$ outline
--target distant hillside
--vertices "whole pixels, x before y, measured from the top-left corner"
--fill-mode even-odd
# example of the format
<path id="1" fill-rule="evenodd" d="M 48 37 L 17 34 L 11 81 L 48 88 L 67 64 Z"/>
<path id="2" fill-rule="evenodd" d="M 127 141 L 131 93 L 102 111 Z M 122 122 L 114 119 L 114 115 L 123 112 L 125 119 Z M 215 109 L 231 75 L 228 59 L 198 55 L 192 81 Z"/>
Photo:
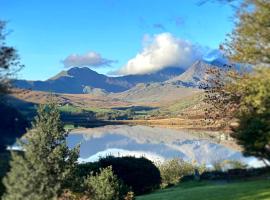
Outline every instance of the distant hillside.
<path id="1" fill-rule="evenodd" d="M 199 60 L 197 61 L 192 65 L 183 73 L 178 76 L 172 78 L 172 79 L 165 81 L 165 83 L 175 85 L 187 87 L 198 88 L 207 79 L 208 73 L 207 75 L 207 70 L 213 68 L 226 68 L 226 67 L 229 63 L 226 62 L 226 60 L 218 59 L 210 61 Z M 241 73 L 247 73 L 252 71 L 252 67 L 251 66 L 237 63 L 233 63 L 230 68 L 233 69 Z"/>
<path id="2" fill-rule="evenodd" d="M 155 102 L 169 102 L 193 95 L 202 92 L 198 88 L 202 82 L 203 82 L 207 75 L 207 69 L 215 67 L 222 67 L 222 64 L 216 65 L 209 63 L 205 61 L 197 61 L 188 68 L 185 72 L 166 81 L 157 83 L 144 83 L 138 84 L 130 89 L 126 91 L 119 93 L 115 94 L 111 94 L 111 96 L 120 99 L 127 101 L 134 102 L 150 102 L 154 103 Z"/>
<path id="3" fill-rule="evenodd" d="M 153 83 L 145 84 L 141 83 L 143 84 L 138 84 L 134 87 L 129 90 L 125 91 L 121 93 L 109 94 L 110 97 L 119 99 L 123 101 L 134 102 L 142 102 L 154 105 L 156 104 L 160 105 L 161 102 L 165 103 L 170 102 L 181 99 L 181 98 L 194 95 L 195 94 L 201 92 L 199 89 L 193 88 L 189 88 L 168 83 Z"/>
<path id="4" fill-rule="evenodd" d="M 202 82 L 206 79 L 207 75 L 207 69 L 209 69 L 215 67 L 220 67 L 223 65 L 212 64 L 205 61 L 200 61 L 197 61 L 191 66 L 183 73 L 182 74 L 171 79 L 167 81 L 166 82 L 166 83 L 175 85 L 179 85 L 189 87 L 199 87 Z"/>
<path id="5" fill-rule="evenodd" d="M 41 91 L 54 92 L 61 93 L 80 94 L 89 92 L 92 93 L 96 91 L 99 93 L 102 92 L 121 92 L 129 89 L 135 86 L 136 84 L 141 83 L 162 82 L 172 78 L 179 75 L 179 74 L 184 73 L 182 69 L 174 67 L 168 68 L 151 74 L 137 75 L 131 75 L 119 77 L 109 77 L 98 73 L 86 67 L 80 68 L 76 67 L 70 69 L 66 71 L 61 72 L 55 76 L 45 81 L 36 81 L 18 80 L 14 80 L 13 85 L 19 88 Z M 93 88 L 98 88 L 102 90 L 93 90 Z"/>

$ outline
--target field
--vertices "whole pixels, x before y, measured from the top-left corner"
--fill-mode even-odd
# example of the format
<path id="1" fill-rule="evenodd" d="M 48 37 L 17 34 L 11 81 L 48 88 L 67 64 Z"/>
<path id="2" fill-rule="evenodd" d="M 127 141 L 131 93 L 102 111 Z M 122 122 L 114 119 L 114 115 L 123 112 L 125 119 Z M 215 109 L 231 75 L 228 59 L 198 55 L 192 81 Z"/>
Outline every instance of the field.
<path id="1" fill-rule="evenodd" d="M 144 196 L 140 196 L 135 199 L 142 200 L 266 200 L 270 199 L 270 180 L 254 180 L 252 181 L 244 181 L 232 183 L 212 182 L 189 182 L 180 184 L 177 186 L 155 192 Z"/>

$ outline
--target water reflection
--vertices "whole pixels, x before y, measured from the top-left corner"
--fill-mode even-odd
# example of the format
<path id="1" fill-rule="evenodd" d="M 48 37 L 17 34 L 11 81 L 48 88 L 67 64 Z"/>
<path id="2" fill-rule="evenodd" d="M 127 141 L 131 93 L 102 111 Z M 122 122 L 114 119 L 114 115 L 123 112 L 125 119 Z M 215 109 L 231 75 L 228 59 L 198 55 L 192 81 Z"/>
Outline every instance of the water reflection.
<path id="1" fill-rule="evenodd" d="M 81 143 L 80 152 L 80 161 L 83 162 L 96 160 L 101 156 L 109 155 L 120 156 L 128 155 L 139 156 L 144 156 L 152 160 L 157 161 L 155 160 L 163 161 L 163 160 L 177 157 L 189 161 L 195 161 L 200 164 L 204 163 L 209 164 L 222 160 L 239 160 L 243 162 L 255 164 L 259 164 L 254 158 L 244 158 L 240 152 L 233 150 L 209 140 L 200 138 L 196 135 L 185 131 L 181 131 L 162 128 L 155 128 L 144 126 L 131 126 L 121 125 L 119 126 L 108 126 L 96 128 L 78 130 L 74 130 L 68 137 L 68 142 L 69 146 L 73 147 L 79 143 Z"/>

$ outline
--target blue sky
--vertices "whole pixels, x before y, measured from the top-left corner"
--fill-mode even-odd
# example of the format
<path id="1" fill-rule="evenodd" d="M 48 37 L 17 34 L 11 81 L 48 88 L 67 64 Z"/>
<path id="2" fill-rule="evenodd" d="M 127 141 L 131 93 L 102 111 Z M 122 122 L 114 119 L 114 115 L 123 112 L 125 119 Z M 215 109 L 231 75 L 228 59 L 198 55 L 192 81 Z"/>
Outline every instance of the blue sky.
<path id="1" fill-rule="evenodd" d="M 203 49 L 213 49 L 218 48 L 219 44 L 224 41 L 227 33 L 231 32 L 233 24 L 230 19 L 233 15 L 233 11 L 231 7 L 217 3 L 207 3 L 198 7 L 199 0 L 81 0 L 48 0 L 44 1 L 30 0 L 0 0 L 0 19 L 8 21 L 8 27 L 12 32 L 7 39 L 8 44 L 12 45 L 17 48 L 25 68 L 20 73 L 18 78 L 22 78 L 32 80 L 44 80 L 54 75 L 69 66 L 71 60 L 80 59 L 79 62 L 90 57 L 101 60 L 101 63 L 94 61 L 93 69 L 101 73 L 110 73 L 126 66 L 131 59 L 132 61 L 129 71 L 125 69 L 120 72 L 128 73 L 137 67 L 133 65 L 148 62 L 141 56 L 135 57 L 139 54 L 144 55 L 157 46 L 157 41 L 161 38 L 175 42 L 179 45 L 191 48 L 186 42 L 192 43 L 192 53 L 195 46 L 199 46 Z M 144 48 L 146 48 L 145 53 L 142 53 Z M 67 61 L 66 67 L 63 61 Z M 177 62 L 179 66 L 183 63 Z"/>

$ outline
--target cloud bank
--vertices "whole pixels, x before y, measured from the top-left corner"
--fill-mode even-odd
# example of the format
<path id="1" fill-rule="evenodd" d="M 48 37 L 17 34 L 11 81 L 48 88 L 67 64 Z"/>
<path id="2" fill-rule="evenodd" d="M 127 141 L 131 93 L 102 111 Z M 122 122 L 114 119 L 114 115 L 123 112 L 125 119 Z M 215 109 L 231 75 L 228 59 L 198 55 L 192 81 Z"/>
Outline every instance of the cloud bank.
<path id="1" fill-rule="evenodd" d="M 107 66 L 111 66 L 111 64 L 116 62 L 116 61 L 104 58 L 98 53 L 93 51 L 91 51 L 87 53 L 82 55 L 76 54 L 72 54 L 66 57 L 62 62 L 65 68 L 73 67 L 94 67 L 94 68 Z"/>
<path id="2" fill-rule="evenodd" d="M 143 50 L 139 53 L 133 58 L 128 61 L 127 64 L 117 71 L 116 73 L 120 75 L 137 74 L 142 74 L 151 73 L 169 67 L 178 67 L 185 68 L 192 64 L 195 61 L 202 58 L 202 48 L 189 42 L 189 41 L 174 37 L 171 33 L 162 33 L 157 35 L 145 37 L 143 41 L 144 45 Z"/>

